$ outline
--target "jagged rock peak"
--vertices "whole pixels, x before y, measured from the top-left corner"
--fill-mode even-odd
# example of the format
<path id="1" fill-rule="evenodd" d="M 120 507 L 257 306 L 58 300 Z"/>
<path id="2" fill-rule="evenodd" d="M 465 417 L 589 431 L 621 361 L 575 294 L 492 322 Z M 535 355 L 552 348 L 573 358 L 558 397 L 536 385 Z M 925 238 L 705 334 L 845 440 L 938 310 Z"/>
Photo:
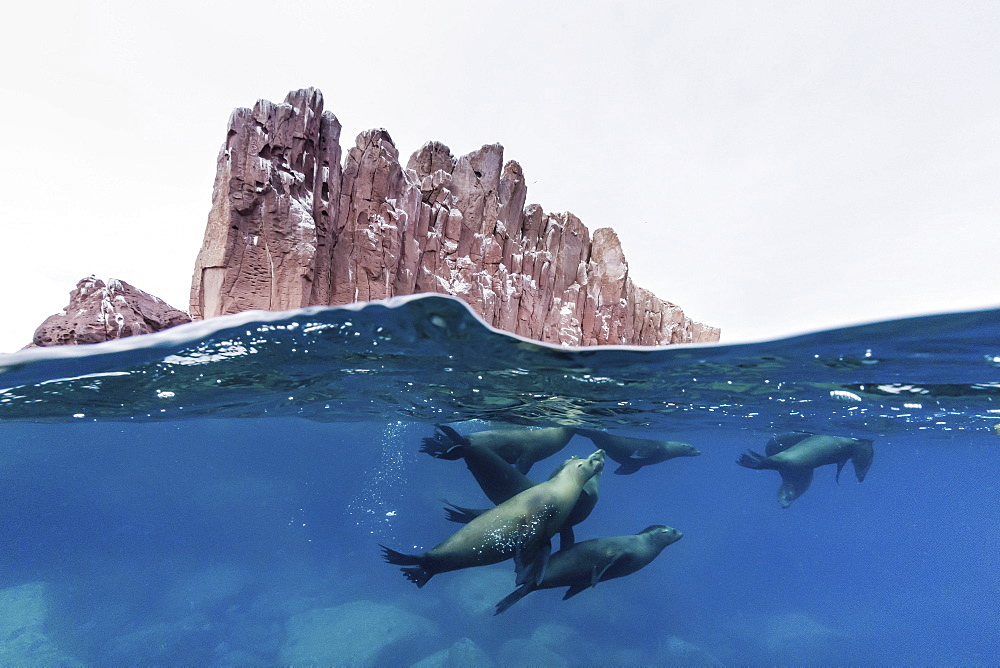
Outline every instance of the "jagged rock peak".
<path id="1" fill-rule="evenodd" d="M 36 329 L 31 346 L 47 346 L 65 344 L 88 344 L 158 331 L 191 321 L 188 314 L 169 305 L 162 300 L 123 281 L 110 278 L 107 282 L 92 276 L 80 280 L 70 294 L 70 302 L 61 313 L 50 316 Z"/>
<path id="2" fill-rule="evenodd" d="M 679 308 L 632 284 L 620 242 L 611 228 L 598 229 L 592 237 L 584 224 L 570 213 L 546 214 L 539 205 L 526 206 L 527 188 L 520 164 L 504 160 L 503 146 L 491 143 L 458 158 L 441 142 L 427 142 L 402 166 L 397 148 L 384 128 L 362 132 L 343 158 L 339 142 L 341 125 L 333 114 L 323 110 L 323 94 L 311 88 L 290 92 L 281 105 L 261 100 L 251 109 L 236 109 L 230 118 L 228 135 L 220 153 L 211 211 L 192 280 L 191 314 L 198 318 L 253 309 L 281 310 L 312 305 L 335 305 L 419 292 L 447 293 L 461 297 L 492 326 L 536 339 L 573 345 L 622 344 L 650 345 L 718 340 L 719 330 L 689 320 Z"/>
<path id="3" fill-rule="evenodd" d="M 418 178 L 422 179 L 440 170 L 449 174 L 453 172 L 456 162 L 449 147 L 437 141 L 428 141 L 421 148 L 411 155 L 406 167 L 415 171 Z"/>

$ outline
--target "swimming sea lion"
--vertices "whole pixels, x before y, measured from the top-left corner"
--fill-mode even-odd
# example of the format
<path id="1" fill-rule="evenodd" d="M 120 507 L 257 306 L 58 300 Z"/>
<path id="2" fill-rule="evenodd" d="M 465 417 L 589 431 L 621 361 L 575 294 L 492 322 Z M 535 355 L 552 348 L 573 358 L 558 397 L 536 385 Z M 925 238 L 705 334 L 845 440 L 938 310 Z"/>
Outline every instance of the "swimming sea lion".
<path id="1" fill-rule="evenodd" d="M 493 451 L 485 447 L 470 444 L 453 446 L 442 452 L 439 442 L 427 438 L 421 450 L 436 457 L 449 458 L 461 457 L 491 502 L 499 504 L 538 483 L 520 473 Z M 574 543 L 574 527 L 590 515 L 598 500 L 600 472 L 586 482 L 577 501 L 560 531 L 560 549 L 566 549 Z M 459 523 L 466 523 L 489 510 L 467 508 L 444 501 L 449 506 L 445 510 L 447 519 Z M 574 457 L 565 461 L 550 475 L 550 479 L 559 473 L 563 467 L 573 461 Z"/>
<path id="2" fill-rule="evenodd" d="M 775 436 L 765 445 L 765 456 L 750 450 L 740 456 L 736 463 L 747 468 L 762 470 L 767 469 L 779 471 L 783 481 L 776 496 L 782 508 L 787 508 L 810 487 L 815 467 L 831 464 L 837 464 L 836 481 L 847 461 L 851 460 L 859 483 L 863 481 L 873 461 L 873 451 L 872 440 L 820 435 L 803 432 L 791 432 Z"/>
<path id="3" fill-rule="evenodd" d="M 596 446 L 605 450 L 608 457 L 621 464 L 613 473 L 621 475 L 634 473 L 643 467 L 678 457 L 700 456 L 700 451 L 687 443 L 672 441 L 660 441 L 612 435 L 603 431 L 578 428 L 574 432 L 593 441 Z"/>
<path id="4" fill-rule="evenodd" d="M 429 447 L 446 451 L 453 446 L 471 444 L 485 447 L 493 451 L 523 474 L 527 474 L 533 464 L 554 454 L 563 449 L 575 433 L 572 429 L 563 427 L 554 427 L 531 429 L 505 429 L 474 432 L 464 436 L 447 425 L 436 425 L 435 436 L 423 439 L 422 451 Z"/>
<path id="5" fill-rule="evenodd" d="M 407 566 L 400 571 L 420 588 L 435 574 L 474 566 L 496 563 L 514 557 L 518 584 L 541 581 L 549 557 L 551 537 L 559 531 L 577 500 L 586 481 L 602 470 L 605 456 L 601 449 L 586 458 L 573 460 L 551 479 L 527 489 L 471 521 L 446 540 L 428 551 L 415 555 L 403 554 L 382 546 L 384 559 L 389 563 Z"/>
<path id="6" fill-rule="evenodd" d="M 599 582 L 629 575 L 639 570 L 656 558 L 665 547 L 679 540 L 683 535 L 680 531 L 663 525 L 653 525 L 634 535 L 599 538 L 581 542 L 568 549 L 552 554 L 542 580 L 538 584 L 524 583 L 498 603 L 494 614 L 500 614 L 535 589 L 569 587 L 562 600 L 566 600 Z"/>
<path id="7" fill-rule="evenodd" d="M 453 460 L 462 459 L 490 501 L 496 506 L 535 484 L 489 447 L 473 444 L 469 438 L 456 443 L 445 435 L 440 438 L 424 438 L 420 451 L 440 459 Z"/>

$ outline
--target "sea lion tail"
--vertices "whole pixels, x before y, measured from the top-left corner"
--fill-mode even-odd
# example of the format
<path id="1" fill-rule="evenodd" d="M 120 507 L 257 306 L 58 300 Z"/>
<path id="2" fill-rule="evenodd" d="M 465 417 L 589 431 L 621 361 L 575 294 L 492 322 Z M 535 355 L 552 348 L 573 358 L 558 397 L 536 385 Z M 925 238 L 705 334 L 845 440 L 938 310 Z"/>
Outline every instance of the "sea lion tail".
<path id="1" fill-rule="evenodd" d="M 520 586 L 496 604 L 494 616 L 502 613 L 534 589 L 527 584 L 525 584 Z"/>
<path id="2" fill-rule="evenodd" d="M 422 564 L 422 560 L 420 555 L 410 555 L 398 552 L 383 545 L 379 545 L 382 549 L 384 558 L 387 563 L 398 565 L 404 565 L 409 567 L 400 569 L 406 578 L 421 588 L 427 583 L 434 573 L 426 569 Z"/>
<path id="3" fill-rule="evenodd" d="M 770 469 L 775 470 L 779 468 L 769 458 L 749 449 L 747 452 L 740 455 L 736 462 L 739 465 L 748 468 L 758 470 Z"/>
<path id="4" fill-rule="evenodd" d="M 434 437 L 424 437 L 419 451 L 440 459 L 455 460 L 462 458 L 463 454 L 460 446 L 469 445 L 468 440 L 449 427 L 442 425 L 436 425 Z"/>
<path id="5" fill-rule="evenodd" d="M 446 504 L 445 511 L 446 520 L 457 523 L 466 524 L 485 512 L 486 510 L 465 508 L 451 503 L 446 500 L 442 499 L 442 502 Z"/>

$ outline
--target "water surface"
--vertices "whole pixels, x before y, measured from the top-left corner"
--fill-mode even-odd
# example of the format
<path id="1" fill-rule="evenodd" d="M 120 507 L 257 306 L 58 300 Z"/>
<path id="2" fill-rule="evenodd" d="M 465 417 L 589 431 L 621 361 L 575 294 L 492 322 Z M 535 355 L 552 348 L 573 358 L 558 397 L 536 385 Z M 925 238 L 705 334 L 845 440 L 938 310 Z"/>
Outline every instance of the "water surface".
<path id="1" fill-rule="evenodd" d="M 1000 623 L 1000 563 L 997 553 L 1000 398 L 1000 311 L 934 315 L 745 345 L 571 350 L 538 344 L 487 329 L 456 300 L 437 296 L 334 309 L 246 313 L 98 346 L 29 351 L 0 358 L 0 663 L 265 664 L 332 660 L 322 652 L 406 666 L 446 649 L 499 664 L 900 663 L 987 665 L 1000 661 L 995 639 Z M 457 528 L 444 520 L 441 498 L 474 508 L 488 504 L 462 463 L 432 459 L 417 450 L 438 422 L 465 432 L 500 426 L 583 426 L 641 438 L 687 441 L 703 452 L 618 477 L 609 461 L 596 510 L 576 531 L 578 539 L 635 533 L 652 523 L 674 526 L 686 535 L 645 569 L 561 601 L 562 589 L 534 592 L 499 617 L 492 605 L 514 588 L 511 563 L 438 575 L 419 591 L 380 557 L 378 543 L 413 552 L 431 548 Z M 735 458 L 787 430 L 873 439 L 875 463 L 860 485 L 848 465 L 837 484 L 832 466 L 819 468 L 811 488 L 787 510 L 777 504 L 778 473 L 739 468 Z M 565 456 L 590 454 L 593 444 L 577 435 L 563 452 L 536 465 L 530 476 L 541 481 Z"/>

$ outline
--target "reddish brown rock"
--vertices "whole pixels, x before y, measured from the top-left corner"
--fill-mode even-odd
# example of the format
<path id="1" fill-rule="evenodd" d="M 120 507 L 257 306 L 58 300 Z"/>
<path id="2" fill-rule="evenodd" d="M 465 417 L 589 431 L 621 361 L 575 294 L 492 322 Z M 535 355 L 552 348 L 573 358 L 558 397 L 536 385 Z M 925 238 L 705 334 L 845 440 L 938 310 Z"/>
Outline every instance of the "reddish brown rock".
<path id="1" fill-rule="evenodd" d="M 70 294 L 70 302 L 61 313 L 50 316 L 35 330 L 32 346 L 47 346 L 65 344 L 90 344 L 130 336 L 155 332 L 191 321 L 189 314 L 172 307 L 160 299 L 122 281 L 111 279 L 107 283 L 92 276 L 81 280 Z"/>
<path id="2" fill-rule="evenodd" d="M 457 159 L 445 145 L 430 141 L 411 156 L 404 167 L 386 130 L 364 131 L 341 163 L 340 122 L 323 108 L 322 93 L 312 88 L 291 92 L 281 105 L 262 100 L 251 109 L 236 109 L 230 119 L 227 139 L 220 152 L 211 213 L 192 281 L 191 314 L 196 319 L 257 308 L 279 310 L 312 305 L 335 305 L 422 292 L 446 293 L 462 298 L 492 326 L 534 339 L 570 345 L 621 344 L 652 345 L 719 340 L 719 329 L 689 320 L 680 308 L 633 284 L 617 235 L 609 228 L 597 229 L 592 237 L 584 224 L 570 213 L 548 214 L 535 204 L 526 207 L 526 181 L 519 163 L 503 160 L 503 147 L 494 143 Z"/>

